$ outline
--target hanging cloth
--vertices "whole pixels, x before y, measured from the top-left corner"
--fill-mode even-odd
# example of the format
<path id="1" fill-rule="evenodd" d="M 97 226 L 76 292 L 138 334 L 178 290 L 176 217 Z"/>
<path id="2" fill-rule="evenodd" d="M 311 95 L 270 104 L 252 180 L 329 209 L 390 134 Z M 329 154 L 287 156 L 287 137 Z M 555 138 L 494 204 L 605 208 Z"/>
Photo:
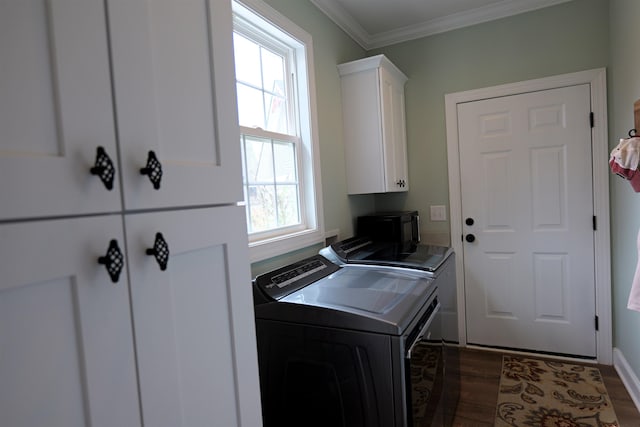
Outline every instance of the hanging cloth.
<path id="1" fill-rule="evenodd" d="M 640 173 L 638 170 L 640 163 L 640 137 L 633 137 L 625 139 L 620 139 L 619 144 L 611 151 L 610 155 L 609 164 L 612 172 L 629 181 L 635 192 L 640 192 Z"/>

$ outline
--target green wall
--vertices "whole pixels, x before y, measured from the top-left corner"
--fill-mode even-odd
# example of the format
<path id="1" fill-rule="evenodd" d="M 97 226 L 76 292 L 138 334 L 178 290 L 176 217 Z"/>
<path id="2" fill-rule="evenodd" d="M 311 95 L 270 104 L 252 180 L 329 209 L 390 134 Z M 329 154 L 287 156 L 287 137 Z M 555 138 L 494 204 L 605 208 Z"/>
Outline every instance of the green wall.
<path id="1" fill-rule="evenodd" d="M 409 163 L 410 191 L 405 197 L 394 195 L 376 195 L 376 209 L 410 208 L 419 210 L 424 233 L 449 233 L 449 222 L 429 222 L 429 205 L 446 205 L 448 214 L 448 181 L 444 98 L 445 94 L 596 68 L 606 67 L 608 62 L 608 0 L 578 0 L 556 6 L 379 49 L 368 54 L 385 53 L 409 78 L 406 88 L 406 109 Z"/>
<path id="2" fill-rule="evenodd" d="M 637 233 L 640 226 L 640 194 L 635 193 L 626 181 L 613 176 L 610 181 L 611 199 L 612 279 L 613 295 L 614 331 L 614 346 L 621 351 L 636 375 L 640 375 L 640 313 L 626 309 L 627 301 L 638 257 L 636 246 Z M 640 40 L 640 28 L 638 24 L 640 17 L 640 2 L 636 0 L 610 0 L 610 67 L 608 77 L 609 122 L 610 148 L 613 148 L 621 137 L 625 137 L 630 129 L 634 127 L 633 110 L 633 103 L 640 98 L 640 57 L 638 53 L 638 44 Z"/>

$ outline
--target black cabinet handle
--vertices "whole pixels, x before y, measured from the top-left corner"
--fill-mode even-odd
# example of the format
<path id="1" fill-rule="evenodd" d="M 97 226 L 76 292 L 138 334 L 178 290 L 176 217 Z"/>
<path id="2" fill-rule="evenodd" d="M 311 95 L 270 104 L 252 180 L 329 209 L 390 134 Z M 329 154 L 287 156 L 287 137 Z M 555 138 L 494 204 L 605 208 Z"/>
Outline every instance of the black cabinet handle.
<path id="1" fill-rule="evenodd" d="M 96 151 L 96 155 L 95 164 L 90 170 L 91 174 L 99 177 L 108 191 L 112 190 L 114 181 L 115 173 L 115 168 L 112 161 L 102 146 L 98 146 Z"/>
<path id="2" fill-rule="evenodd" d="M 472 218 L 466 218 L 465 223 L 467 226 L 471 226 L 474 225 L 474 219 Z"/>
<path id="3" fill-rule="evenodd" d="M 111 240 L 106 255 L 98 258 L 98 263 L 104 265 L 113 283 L 117 283 L 124 266 L 124 258 L 122 253 L 115 239 Z"/>
<path id="4" fill-rule="evenodd" d="M 166 270 L 169 258 L 169 248 L 167 243 L 162 234 L 158 232 L 155 237 L 154 247 L 146 249 L 146 255 L 154 256 L 161 270 L 164 271 Z"/>
<path id="5" fill-rule="evenodd" d="M 160 185 L 163 173 L 162 166 L 160 162 L 153 151 L 149 151 L 148 156 L 147 163 L 145 167 L 140 169 L 140 175 L 147 175 L 153 186 L 156 190 L 160 189 Z"/>
<path id="6" fill-rule="evenodd" d="M 474 242 L 476 239 L 474 235 L 473 234 L 469 234 L 465 236 L 465 240 L 470 243 Z"/>
<path id="7" fill-rule="evenodd" d="M 398 180 L 396 183 L 397 186 L 401 187 L 405 187 L 406 185 L 406 181 L 402 179 L 403 180 Z"/>

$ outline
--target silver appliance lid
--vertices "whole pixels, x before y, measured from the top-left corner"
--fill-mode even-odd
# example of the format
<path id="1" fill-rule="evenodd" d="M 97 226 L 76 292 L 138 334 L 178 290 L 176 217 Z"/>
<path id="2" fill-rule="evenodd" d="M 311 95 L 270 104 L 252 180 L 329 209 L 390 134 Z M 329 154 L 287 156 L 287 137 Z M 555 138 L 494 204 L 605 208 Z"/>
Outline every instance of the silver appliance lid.
<path id="1" fill-rule="evenodd" d="M 322 249 L 320 253 L 337 264 L 359 264 L 391 266 L 414 269 L 430 272 L 436 271 L 454 251 L 451 247 L 421 244 L 413 245 L 408 250 L 401 245 L 389 243 L 374 242 L 366 238 L 360 238 L 356 237 L 339 242 Z"/>
<path id="2" fill-rule="evenodd" d="M 380 266 L 346 265 L 334 273 L 280 299 L 280 303 L 291 304 L 327 309 L 335 312 L 348 313 L 357 317 L 369 319 L 370 323 L 380 323 L 390 325 L 397 331 L 403 330 L 417 314 L 436 289 L 432 281 L 419 273 Z M 348 324 L 343 326 L 350 328 Z"/>

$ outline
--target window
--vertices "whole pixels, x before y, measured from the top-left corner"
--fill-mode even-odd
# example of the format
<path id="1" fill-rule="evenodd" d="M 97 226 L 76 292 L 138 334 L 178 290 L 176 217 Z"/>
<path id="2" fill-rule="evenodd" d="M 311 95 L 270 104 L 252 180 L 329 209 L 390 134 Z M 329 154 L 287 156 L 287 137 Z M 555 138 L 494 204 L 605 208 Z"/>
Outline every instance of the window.
<path id="1" fill-rule="evenodd" d="M 258 261 L 323 241 L 324 233 L 322 226 L 319 169 L 311 38 L 308 34 L 260 0 L 238 0 L 233 2 L 234 30 L 233 34 L 239 123 L 243 168 L 243 181 L 251 260 Z"/>

